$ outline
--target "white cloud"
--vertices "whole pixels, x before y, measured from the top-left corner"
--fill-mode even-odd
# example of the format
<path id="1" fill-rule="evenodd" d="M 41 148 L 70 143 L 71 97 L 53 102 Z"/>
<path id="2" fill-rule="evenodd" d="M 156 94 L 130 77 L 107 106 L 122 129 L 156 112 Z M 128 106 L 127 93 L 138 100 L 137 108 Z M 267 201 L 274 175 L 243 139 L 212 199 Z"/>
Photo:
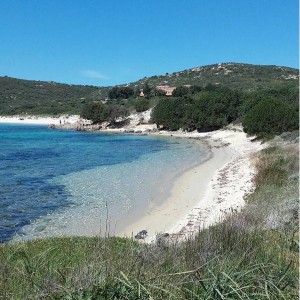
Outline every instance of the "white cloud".
<path id="1" fill-rule="evenodd" d="M 81 72 L 81 75 L 88 78 L 92 78 L 97 79 L 106 80 L 110 79 L 109 77 L 97 71 L 93 70 L 85 70 Z"/>

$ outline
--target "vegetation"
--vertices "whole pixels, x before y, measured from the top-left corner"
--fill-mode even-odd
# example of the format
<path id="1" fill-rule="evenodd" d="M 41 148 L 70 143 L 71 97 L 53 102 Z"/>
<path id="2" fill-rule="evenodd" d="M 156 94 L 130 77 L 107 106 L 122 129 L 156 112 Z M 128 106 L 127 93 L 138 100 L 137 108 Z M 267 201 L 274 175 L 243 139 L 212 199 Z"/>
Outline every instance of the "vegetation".
<path id="1" fill-rule="evenodd" d="M 299 128 L 299 112 L 296 106 L 288 103 L 281 100 L 273 99 L 266 99 L 261 101 L 255 105 L 249 110 L 245 116 L 243 121 L 244 131 L 252 135 L 256 135 L 259 137 L 273 136 L 276 134 L 280 134 L 286 131 L 290 131 L 295 130 Z"/>
<path id="2" fill-rule="evenodd" d="M 56 115 L 65 113 L 72 114 L 79 114 L 85 104 L 103 98 L 108 88 L 101 88 L 90 86 L 71 85 L 52 82 L 34 81 L 17 79 L 6 77 L 0 77 L 0 115 L 11 115 L 20 114 L 41 115 L 39 114 Z"/>
<path id="3" fill-rule="evenodd" d="M 110 99 L 127 99 L 133 96 L 134 95 L 134 91 L 132 88 L 128 87 L 120 87 L 116 86 L 116 87 L 111 88 L 108 93 L 109 100 Z"/>
<path id="4" fill-rule="evenodd" d="M 151 89 L 148 84 L 148 83 L 147 81 L 144 85 L 143 89 L 143 93 L 145 98 L 150 98 L 151 94 Z"/>
<path id="5" fill-rule="evenodd" d="M 134 104 L 134 109 L 135 107 L 136 112 L 142 112 L 148 110 L 150 107 L 150 101 L 148 99 L 144 99 L 143 98 L 136 100 Z"/>
<path id="6" fill-rule="evenodd" d="M 97 103 L 91 103 L 85 106 L 82 111 L 81 115 L 83 118 L 91 120 L 94 124 L 105 122 L 109 122 L 113 124 L 115 124 L 119 118 L 123 119 L 124 117 L 128 116 L 129 112 L 130 111 L 123 106 L 121 105 L 105 105 L 100 102 L 95 102 Z"/>
<path id="7" fill-rule="evenodd" d="M 188 87 L 184 86 L 180 86 L 178 87 L 173 91 L 172 96 L 175 97 L 180 97 L 187 96 L 190 92 Z"/>
<path id="8" fill-rule="evenodd" d="M 251 135 L 256 135 L 260 138 L 268 136 L 271 137 L 276 134 L 280 134 L 285 131 L 291 131 L 299 129 L 299 104 L 298 106 L 299 96 L 295 92 L 294 87 L 275 90 L 261 90 L 253 92 L 243 92 L 210 84 L 204 87 L 193 86 L 189 88 L 185 87 L 179 87 L 173 93 L 178 97 L 162 98 L 153 110 L 152 117 L 152 121 L 170 130 L 176 130 L 181 129 L 189 131 L 197 130 L 200 131 L 209 131 L 219 129 L 234 121 L 242 121 L 245 131 Z"/>
<path id="9" fill-rule="evenodd" d="M 194 239 L 190 238 L 182 242 L 170 242 L 161 238 L 154 244 L 138 243 L 130 239 L 114 238 L 58 238 L 42 239 L 25 243 L 2 245 L 0 253 L 0 293 L 3 299 L 171 299 L 297 299 L 299 279 L 298 272 L 299 261 L 298 254 L 299 241 L 298 228 L 298 148 L 295 144 L 281 147 L 274 145 L 264 150 L 256 157 L 257 174 L 255 180 L 257 187 L 254 193 L 247 197 L 247 206 L 240 212 L 233 212 L 222 223 L 199 232 Z"/>
<path id="10" fill-rule="evenodd" d="M 166 85 L 178 87 L 184 85 L 205 86 L 211 83 L 211 84 L 223 86 L 232 89 L 236 89 L 244 91 L 253 91 L 261 89 L 275 89 L 292 85 L 298 87 L 299 70 L 291 68 L 272 65 L 267 66 L 261 65 L 255 65 L 239 63 L 223 63 L 197 67 L 190 69 L 157 76 L 146 77 L 136 82 L 130 83 L 129 86 L 133 88 L 138 88 L 142 89 L 146 82 L 151 88 L 160 85 Z"/>
<path id="11" fill-rule="evenodd" d="M 296 94 L 298 91 L 298 70 L 286 67 L 253 65 L 232 63 L 225 63 L 220 65 L 210 65 L 159 76 L 146 77 L 136 82 L 116 87 L 102 87 L 86 86 L 63 84 L 52 82 L 34 81 L 17 79 L 6 77 L 0 77 L 0 115 L 5 115 L 28 114 L 35 115 L 46 114 L 50 115 L 69 114 L 79 114 L 85 105 L 94 101 L 99 101 L 107 98 L 120 100 L 123 99 L 138 98 L 141 91 L 143 88 L 146 98 L 161 97 L 166 93 L 158 91 L 154 88 L 159 85 L 166 85 L 178 87 L 177 93 L 181 90 L 187 90 L 182 85 L 193 85 L 192 89 L 200 88 L 211 84 L 212 87 L 217 85 L 246 92 L 251 92 L 266 89 L 277 90 L 281 88 L 293 88 Z M 185 96 L 181 93 L 179 97 Z"/>

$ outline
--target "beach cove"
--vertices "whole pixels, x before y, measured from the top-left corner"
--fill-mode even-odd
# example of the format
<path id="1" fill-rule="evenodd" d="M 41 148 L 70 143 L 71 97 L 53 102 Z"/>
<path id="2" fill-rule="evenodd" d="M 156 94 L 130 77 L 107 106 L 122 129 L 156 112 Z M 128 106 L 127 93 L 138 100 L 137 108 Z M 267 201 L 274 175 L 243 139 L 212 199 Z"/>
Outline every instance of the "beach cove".
<path id="1" fill-rule="evenodd" d="M 171 136 L 175 138 L 184 138 L 197 144 L 198 139 L 203 140 L 209 145 L 213 154 L 210 159 L 190 168 L 172 179 L 168 192 L 161 193 L 159 201 L 152 203 L 143 213 L 137 212 L 131 214 L 131 218 L 122 223 L 121 229 L 114 230 L 114 235 L 131 237 L 141 230 L 147 230 L 148 234 L 146 242 L 154 241 L 157 234 L 166 233 L 182 238 L 192 235 L 199 230 L 220 221 L 227 213 L 235 209 L 241 209 L 244 204 L 244 196 L 251 192 L 254 187 L 251 180 L 254 174 L 254 170 L 251 161 L 251 154 L 262 148 L 259 143 L 253 142 L 242 132 L 239 126 L 207 133 L 197 133 L 169 132 L 161 131 L 150 134 L 162 136 Z M 90 236 L 97 235 L 98 232 L 91 228 L 91 233 L 73 231 L 67 235 L 86 235 Z M 68 220 L 76 226 L 76 220 Z"/>

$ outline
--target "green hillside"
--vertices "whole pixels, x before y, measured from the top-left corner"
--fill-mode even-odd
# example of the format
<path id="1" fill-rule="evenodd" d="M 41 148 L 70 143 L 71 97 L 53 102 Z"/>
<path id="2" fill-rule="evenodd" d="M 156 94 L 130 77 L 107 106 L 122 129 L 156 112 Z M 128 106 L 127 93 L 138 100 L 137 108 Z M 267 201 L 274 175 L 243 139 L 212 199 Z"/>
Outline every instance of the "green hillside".
<path id="1" fill-rule="evenodd" d="M 98 101 L 107 97 L 110 87 L 100 87 L 81 85 L 73 85 L 51 82 L 35 81 L 18 79 L 7 77 L 0 77 L 0 115 L 29 114 L 51 114 L 55 115 L 64 113 L 75 114 L 79 114 L 86 103 L 94 101 Z M 136 90 L 143 88 L 146 82 L 152 88 L 158 85 L 180 86 L 183 85 L 195 85 L 204 86 L 210 83 L 244 91 L 253 91 L 259 89 L 278 89 L 286 86 L 298 89 L 299 70 L 286 67 L 253 65 L 237 63 L 225 63 L 199 67 L 191 69 L 158 76 L 146 77 L 136 82 L 130 83 L 122 86 L 128 86 Z"/>
<path id="2" fill-rule="evenodd" d="M 210 83 L 223 85 L 229 88 L 238 89 L 245 91 L 252 91 L 261 88 L 271 88 L 280 87 L 288 85 L 298 85 L 299 74 L 299 70 L 293 68 L 277 66 L 273 66 L 255 65 L 239 63 L 223 63 L 197 67 L 186 70 L 158 76 L 146 77 L 129 85 L 133 87 L 142 87 L 147 81 L 150 86 L 165 85 L 173 86 L 188 85 L 198 85 L 203 86 Z"/>
<path id="3" fill-rule="evenodd" d="M 98 100 L 102 97 L 102 92 L 107 93 L 108 88 L 101 88 L 93 86 L 75 85 L 64 84 L 53 82 L 35 81 L 18 79 L 7 77 L 0 77 L 0 115 L 29 114 L 52 114 L 54 115 L 64 113 L 80 113 L 83 105 L 89 101 Z"/>

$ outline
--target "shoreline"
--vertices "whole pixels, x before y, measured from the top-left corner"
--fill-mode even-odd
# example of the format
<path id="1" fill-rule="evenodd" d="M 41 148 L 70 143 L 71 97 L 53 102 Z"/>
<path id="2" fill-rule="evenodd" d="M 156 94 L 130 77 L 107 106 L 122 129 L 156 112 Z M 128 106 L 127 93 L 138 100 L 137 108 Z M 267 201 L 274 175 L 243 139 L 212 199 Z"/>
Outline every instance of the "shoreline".
<path id="1" fill-rule="evenodd" d="M 240 210 L 245 204 L 244 197 L 255 189 L 252 179 L 255 173 L 251 158 L 252 154 L 264 148 L 259 142 L 252 142 L 250 138 L 243 132 L 240 126 L 231 126 L 231 128 L 204 133 L 191 132 L 193 133 L 171 132 L 164 131 L 150 134 L 204 140 L 210 145 L 213 155 L 210 159 L 188 170 L 174 181 L 170 196 L 160 205 L 155 207 L 145 216 L 137 220 L 116 235 L 119 236 L 131 237 L 141 230 L 147 230 L 149 235 L 145 238 L 145 242 L 153 242 L 159 234 L 168 234 L 176 239 L 184 239 L 193 236 L 200 230 L 208 227 L 221 221 L 225 218 L 227 214 L 235 210 Z"/>
<path id="2" fill-rule="evenodd" d="M 145 238 L 145 242 L 153 242 L 158 234 L 168 233 L 169 234 L 175 234 L 179 233 L 179 228 L 184 224 L 187 217 L 195 206 L 197 206 L 200 198 L 204 197 L 205 192 L 210 180 L 216 170 L 223 166 L 224 161 L 229 162 L 232 155 L 231 150 L 227 149 L 224 152 L 219 149 L 213 149 L 211 158 L 189 169 L 179 176 L 172 182 L 172 186 L 169 192 L 169 196 L 163 200 L 161 204 L 151 208 L 145 215 L 131 223 L 131 224 L 115 235 L 124 237 L 132 237 L 140 231 L 146 229 L 149 235 Z"/>
<path id="3" fill-rule="evenodd" d="M 227 213 L 237 209 L 241 209 L 245 204 L 244 197 L 255 189 L 252 180 L 255 173 L 251 160 L 251 155 L 264 147 L 258 142 L 254 142 L 242 131 L 242 127 L 230 125 L 224 129 L 203 133 L 194 132 L 188 133 L 180 131 L 175 132 L 163 131 L 149 132 L 145 131 L 141 133 L 157 136 L 165 136 L 179 138 L 201 140 L 207 142 L 213 154 L 210 159 L 193 167 L 174 179 L 169 196 L 158 205 L 150 208 L 147 213 L 132 222 L 125 228 L 116 232 L 114 236 L 131 237 L 143 230 L 149 231 L 144 242 L 151 242 L 155 240 L 157 234 L 166 233 L 178 239 L 183 239 L 194 235 L 200 229 L 205 228 L 221 221 Z M 38 116 L 16 116 L 12 117 L 0 117 L 0 123 L 48 125 L 65 123 L 74 124 L 79 121 L 79 116 L 42 117 Z M 128 133 L 125 128 L 99 130 L 99 132 L 116 133 Z M 140 133 L 141 126 L 146 129 L 154 125 L 134 125 L 134 132 Z"/>
<path id="4" fill-rule="evenodd" d="M 0 116 L 0 124 L 14 124 L 35 125 L 58 125 L 70 123 L 68 124 L 74 124 L 80 120 L 80 116 L 78 115 L 70 115 L 50 116 L 37 116 L 19 115 L 15 115 L 13 116 Z"/>

